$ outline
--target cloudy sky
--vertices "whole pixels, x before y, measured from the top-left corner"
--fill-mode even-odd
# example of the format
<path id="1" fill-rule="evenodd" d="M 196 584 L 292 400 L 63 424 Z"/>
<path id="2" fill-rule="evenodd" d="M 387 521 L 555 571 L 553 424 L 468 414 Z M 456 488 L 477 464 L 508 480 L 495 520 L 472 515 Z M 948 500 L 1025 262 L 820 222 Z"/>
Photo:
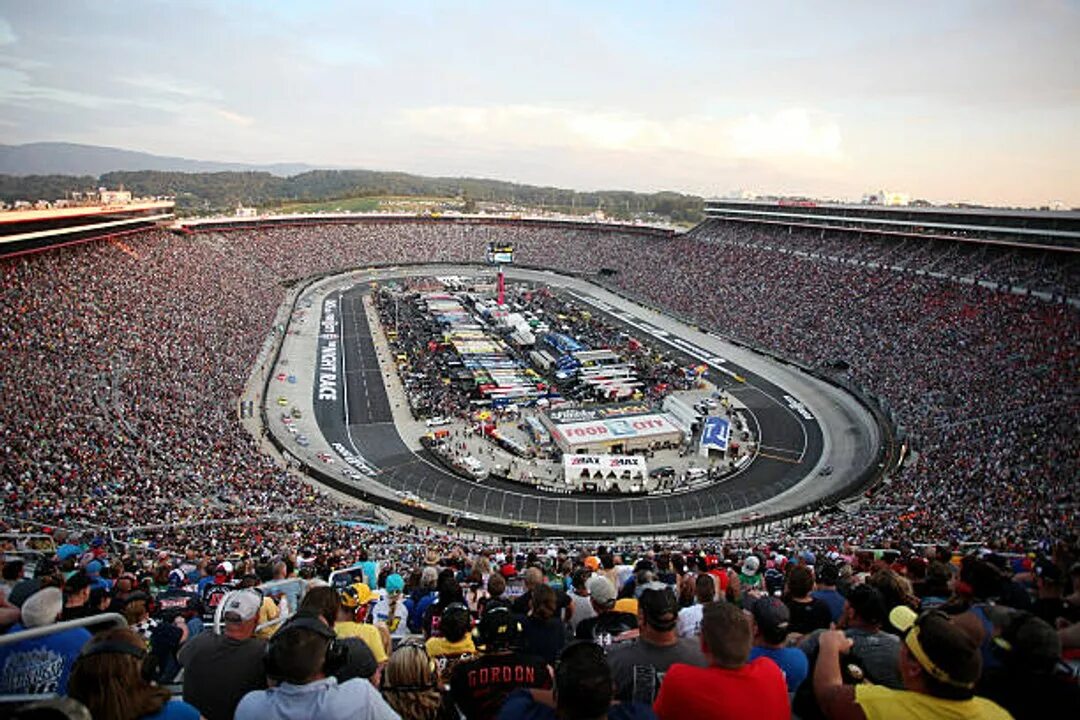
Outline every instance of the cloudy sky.
<path id="1" fill-rule="evenodd" d="M 1025 205 L 1080 204 L 1080 6 L 1078 0 L 997 0 L 802 2 L 419 2 L 65 1 L 0 3 L 0 142 L 73 141 L 203 159 L 255 162 L 289 161 L 445 175 L 468 175 L 579 188 L 673 189 L 711 195 L 739 190 L 852 199 L 879 187 L 933 200 Z"/>

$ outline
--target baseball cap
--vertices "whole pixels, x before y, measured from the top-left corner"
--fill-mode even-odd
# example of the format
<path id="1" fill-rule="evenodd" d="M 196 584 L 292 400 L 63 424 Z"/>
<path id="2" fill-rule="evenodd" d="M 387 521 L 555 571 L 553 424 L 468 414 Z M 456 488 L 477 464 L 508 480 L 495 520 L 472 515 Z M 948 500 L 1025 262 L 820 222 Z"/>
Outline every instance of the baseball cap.
<path id="1" fill-rule="evenodd" d="M 262 603 L 262 596 L 254 590 L 246 589 L 233 593 L 227 598 L 222 617 L 227 622 L 246 622 L 257 616 Z"/>
<path id="2" fill-rule="evenodd" d="M 226 561 L 221 563 L 217 566 L 215 570 L 215 574 L 233 575 L 234 567 L 230 561 Z"/>
<path id="3" fill-rule="evenodd" d="M 486 611 L 478 623 L 477 632 L 481 644 L 483 648 L 498 647 L 507 647 L 513 644 L 520 633 L 520 624 L 513 616 L 509 609 L 503 606 L 497 606 Z"/>
<path id="4" fill-rule="evenodd" d="M 768 596 L 764 596 L 757 599 L 750 608 L 756 624 L 767 642 L 774 644 L 783 641 L 787 635 L 790 623 L 790 611 L 780 598 Z"/>
<path id="5" fill-rule="evenodd" d="M 404 591 L 405 583 L 403 577 L 399 574 L 394 573 L 386 577 L 385 588 L 388 593 L 398 593 Z"/>
<path id="6" fill-rule="evenodd" d="M 645 585 L 638 601 L 639 608 L 649 626 L 660 632 L 665 632 L 674 629 L 678 615 L 678 603 L 673 591 L 667 585 L 657 582 L 652 582 Z"/>
<path id="7" fill-rule="evenodd" d="M 341 590 L 341 602 L 343 606 L 350 608 L 356 608 L 365 605 L 371 601 L 372 597 L 372 593 L 369 587 L 364 583 L 356 583 Z"/>
<path id="8" fill-rule="evenodd" d="M 601 607 L 606 607 L 613 604 L 616 598 L 616 592 L 612 583 L 605 576 L 599 575 L 593 575 L 585 585 L 593 601 L 597 605 Z"/>
<path id="9" fill-rule="evenodd" d="M 889 615 L 889 622 L 901 632 L 902 641 L 914 659 L 927 674 L 939 682 L 963 690 L 973 691 L 981 673 L 982 663 L 979 644 L 961 628 L 953 624 L 943 612 L 931 610 L 918 615 L 909 607 L 901 605 L 893 608 Z"/>
<path id="10" fill-rule="evenodd" d="M 15 584 L 9 593 L 8 600 L 11 604 L 17 607 L 22 607 L 29 597 L 38 592 L 41 588 L 41 583 L 40 579 L 34 578 L 32 579 L 24 579 Z"/>
<path id="11" fill-rule="evenodd" d="M 600 561 L 598 557 L 594 555 L 589 555 L 584 560 L 584 566 L 590 570 L 594 571 L 599 570 L 600 566 Z"/>
<path id="12" fill-rule="evenodd" d="M 758 557 L 754 555 L 750 555 L 744 560 L 741 571 L 745 575 L 756 575 L 760 568 L 760 561 Z"/>
<path id="13" fill-rule="evenodd" d="M 34 593 L 26 599 L 21 608 L 21 614 L 22 622 L 26 628 L 34 628 L 52 624 L 56 622 L 63 609 L 62 591 L 56 587 L 46 587 Z"/>

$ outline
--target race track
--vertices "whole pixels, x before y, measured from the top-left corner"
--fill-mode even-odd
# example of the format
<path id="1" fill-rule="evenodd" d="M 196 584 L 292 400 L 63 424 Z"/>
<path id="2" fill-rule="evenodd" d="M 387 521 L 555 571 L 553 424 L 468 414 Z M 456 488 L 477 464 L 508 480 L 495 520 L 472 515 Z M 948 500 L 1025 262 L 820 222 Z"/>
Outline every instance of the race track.
<path id="1" fill-rule="evenodd" d="M 746 518 L 751 513 L 772 513 L 805 505 L 829 493 L 875 460 L 881 436 L 871 414 L 847 393 L 792 368 L 733 345 L 721 338 L 636 305 L 584 280 L 513 267 L 507 278 L 543 282 L 599 313 L 677 354 L 682 362 L 706 363 L 713 382 L 723 383 L 748 408 L 759 427 L 760 449 L 752 463 L 735 475 L 710 487 L 670 494 L 619 497 L 579 495 L 555 495 L 520 484 L 490 479 L 479 483 L 450 472 L 423 451 L 413 452 L 399 436 L 362 300 L 370 290 L 368 281 L 413 275 L 473 274 L 486 271 L 478 267 L 372 269 L 344 284 L 340 278 L 316 284 L 306 293 L 314 308 L 323 308 L 318 353 L 297 356 L 289 346 L 298 344 L 287 336 L 281 352 L 294 366 L 313 365 L 309 398 L 320 433 L 337 455 L 359 457 L 376 472 L 364 483 L 369 494 L 412 492 L 431 508 L 518 526 L 524 524 L 550 534 L 588 531 L 638 533 L 701 532 Z M 335 325 L 339 339 L 334 399 L 317 377 L 330 329 Z M 734 374 L 746 379 L 742 384 L 731 379 Z"/>

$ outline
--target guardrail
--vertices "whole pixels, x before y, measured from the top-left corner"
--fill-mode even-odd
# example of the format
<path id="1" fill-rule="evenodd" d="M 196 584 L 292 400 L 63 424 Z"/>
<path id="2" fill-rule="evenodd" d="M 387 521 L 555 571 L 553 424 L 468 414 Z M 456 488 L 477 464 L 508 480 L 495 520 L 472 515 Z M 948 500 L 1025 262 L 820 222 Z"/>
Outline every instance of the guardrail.
<path id="1" fill-rule="evenodd" d="M 125 618 L 117 613 L 104 613 L 96 615 L 65 621 L 61 621 L 48 625 L 7 633 L 0 636 L 0 647 L 55 634 L 76 628 L 108 624 L 112 627 L 121 628 L 126 628 L 128 624 Z"/>

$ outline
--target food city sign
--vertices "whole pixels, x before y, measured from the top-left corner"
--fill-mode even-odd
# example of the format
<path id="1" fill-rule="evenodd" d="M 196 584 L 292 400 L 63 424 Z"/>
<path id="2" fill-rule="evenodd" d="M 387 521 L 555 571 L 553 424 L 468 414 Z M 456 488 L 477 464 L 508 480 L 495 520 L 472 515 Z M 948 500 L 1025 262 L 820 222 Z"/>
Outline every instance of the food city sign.
<path id="1" fill-rule="evenodd" d="M 611 439 L 644 437 L 679 432 L 677 427 L 663 416 L 658 414 L 618 418 L 586 422 L 573 423 L 559 426 L 555 430 L 571 442 Z"/>

